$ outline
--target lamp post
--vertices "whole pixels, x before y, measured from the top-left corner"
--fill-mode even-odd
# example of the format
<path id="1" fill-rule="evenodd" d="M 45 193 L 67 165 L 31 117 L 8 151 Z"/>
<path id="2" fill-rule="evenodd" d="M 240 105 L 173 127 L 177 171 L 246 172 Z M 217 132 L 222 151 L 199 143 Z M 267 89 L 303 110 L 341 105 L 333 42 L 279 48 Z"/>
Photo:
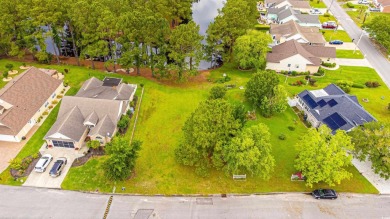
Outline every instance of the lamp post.
<path id="1" fill-rule="evenodd" d="M 358 41 L 355 46 L 353 54 L 355 54 L 357 48 L 359 44 L 359 43 L 361 40 L 363 36 L 364 30 L 362 29 L 360 37 L 359 37 Z"/>

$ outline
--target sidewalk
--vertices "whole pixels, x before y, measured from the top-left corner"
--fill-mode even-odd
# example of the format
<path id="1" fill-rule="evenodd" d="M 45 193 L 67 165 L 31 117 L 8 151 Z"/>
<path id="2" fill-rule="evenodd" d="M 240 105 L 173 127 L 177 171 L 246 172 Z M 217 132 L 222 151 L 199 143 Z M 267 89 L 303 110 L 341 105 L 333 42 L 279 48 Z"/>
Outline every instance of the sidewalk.
<path id="1" fill-rule="evenodd" d="M 353 159 L 352 162 L 353 164 L 364 177 L 378 190 L 380 194 L 390 194 L 390 180 L 386 180 L 380 177 L 379 175 L 375 174 L 371 168 L 371 163 L 370 161 L 362 162 L 356 159 Z"/>

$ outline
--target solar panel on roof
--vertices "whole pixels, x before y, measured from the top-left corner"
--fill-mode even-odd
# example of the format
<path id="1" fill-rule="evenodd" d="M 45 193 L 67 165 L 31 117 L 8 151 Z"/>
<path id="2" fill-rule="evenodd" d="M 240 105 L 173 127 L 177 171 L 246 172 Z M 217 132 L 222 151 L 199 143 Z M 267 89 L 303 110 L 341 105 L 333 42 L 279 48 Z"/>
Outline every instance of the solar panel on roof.
<path id="1" fill-rule="evenodd" d="M 332 99 L 327 102 L 330 107 L 332 107 L 338 104 L 337 101 L 336 101 L 333 99 Z"/>
<path id="2" fill-rule="evenodd" d="M 327 104 L 325 100 L 321 99 L 323 100 L 321 100 L 318 102 L 316 103 L 321 107 L 322 107 L 326 105 Z"/>
<path id="3" fill-rule="evenodd" d="M 330 116 L 335 123 L 340 127 L 341 127 L 347 123 L 338 113 L 335 113 Z"/>
<path id="4" fill-rule="evenodd" d="M 314 108 L 318 106 L 318 104 L 311 98 L 309 94 L 305 94 L 307 95 L 303 96 L 303 100 L 307 103 L 310 108 Z"/>
<path id="5" fill-rule="evenodd" d="M 339 126 L 334 122 L 330 116 L 326 117 L 323 121 L 327 126 L 328 124 L 328 127 L 334 131 L 335 130 L 339 128 Z"/>

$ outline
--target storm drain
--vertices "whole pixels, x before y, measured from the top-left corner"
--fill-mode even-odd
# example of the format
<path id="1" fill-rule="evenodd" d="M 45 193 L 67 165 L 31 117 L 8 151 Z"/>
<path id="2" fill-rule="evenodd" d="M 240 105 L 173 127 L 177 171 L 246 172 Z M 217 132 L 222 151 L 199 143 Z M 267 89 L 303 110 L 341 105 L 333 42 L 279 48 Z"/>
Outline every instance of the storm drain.
<path id="1" fill-rule="evenodd" d="M 211 198 L 196 198 L 196 204 L 201 205 L 213 205 L 213 199 Z"/>
<path id="2" fill-rule="evenodd" d="M 136 213 L 134 217 L 134 219 L 149 219 L 149 217 L 150 217 L 154 210 L 155 209 L 139 209 Z"/>

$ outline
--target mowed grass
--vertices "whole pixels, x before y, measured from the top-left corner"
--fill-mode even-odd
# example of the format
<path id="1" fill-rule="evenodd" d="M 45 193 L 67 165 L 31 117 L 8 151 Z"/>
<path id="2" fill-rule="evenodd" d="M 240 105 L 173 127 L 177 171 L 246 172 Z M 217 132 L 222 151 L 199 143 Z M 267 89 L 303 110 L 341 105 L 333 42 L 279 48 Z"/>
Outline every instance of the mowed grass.
<path id="1" fill-rule="evenodd" d="M 311 7 L 314 8 L 327 8 L 327 7 L 323 1 L 321 0 L 310 0 L 309 2 Z"/>
<path id="2" fill-rule="evenodd" d="M 360 15 L 359 11 L 347 11 L 347 13 L 358 26 L 360 27 L 365 23 L 365 24 L 369 23 L 372 19 L 378 16 L 390 16 L 390 14 L 388 13 L 374 12 L 370 12 L 370 14 L 366 17 L 366 21 L 365 19 L 364 21 L 364 12 L 361 14 Z M 364 22 L 363 24 L 363 20 Z"/>
<path id="3" fill-rule="evenodd" d="M 341 30 L 321 30 L 326 41 L 328 42 L 334 40 L 340 40 L 344 42 L 352 42 L 351 38 L 349 36 L 345 31 Z"/>
<path id="4" fill-rule="evenodd" d="M 197 176 L 194 172 L 194 168 L 180 165 L 175 161 L 174 151 L 180 142 L 182 135 L 181 128 L 188 117 L 195 109 L 199 103 L 207 98 L 209 89 L 215 84 L 204 83 L 195 87 L 178 88 L 150 83 L 145 86 L 145 92 L 141 107 L 135 138 L 144 142 L 135 169 L 135 174 L 133 178 L 122 182 L 111 182 L 106 179 L 101 168 L 106 157 L 92 159 L 82 167 L 72 168 L 62 185 L 63 189 L 80 190 L 111 192 L 114 186 L 117 188 L 126 187 L 125 193 L 150 194 L 203 194 L 226 193 L 243 193 L 295 191 L 311 191 L 301 182 L 290 182 L 290 175 L 296 171 L 294 167 L 294 160 L 297 154 L 295 150 L 294 145 L 299 143 L 299 137 L 305 134 L 306 129 L 290 107 L 286 112 L 267 119 L 258 115 L 257 120 L 248 122 L 247 127 L 261 122 L 267 124 L 272 135 L 273 153 L 276 160 L 276 166 L 270 180 L 265 180 L 255 177 L 250 177 L 245 181 L 234 181 L 231 176 L 226 176 L 222 171 L 212 170 L 209 176 L 204 178 Z M 210 78 L 220 78 L 225 72 L 232 80 L 227 84 L 236 84 L 235 88 L 228 91 L 227 99 L 232 102 L 241 102 L 247 106 L 248 110 L 252 110 L 250 105 L 244 102 L 244 91 L 238 88 L 244 86 L 251 76 L 252 72 L 244 72 L 233 69 L 231 64 L 211 72 Z M 350 167 L 350 171 L 355 175 L 352 179 L 343 181 L 341 185 L 335 187 L 338 191 L 370 193 L 377 193 L 377 191 L 354 167 Z M 283 141 L 277 138 L 282 132 L 287 136 L 287 140 Z M 289 131 L 288 126 L 296 126 L 294 131 Z M 315 187 L 321 187 L 326 185 L 319 184 Z M 117 189 L 116 192 L 123 192 Z"/>
<path id="5" fill-rule="evenodd" d="M 354 50 L 336 50 L 336 58 L 340 58 L 357 59 L 363 59 L 364 57 L 364 55 L 358 50 L 357 49 L 354 53 Z"/>

